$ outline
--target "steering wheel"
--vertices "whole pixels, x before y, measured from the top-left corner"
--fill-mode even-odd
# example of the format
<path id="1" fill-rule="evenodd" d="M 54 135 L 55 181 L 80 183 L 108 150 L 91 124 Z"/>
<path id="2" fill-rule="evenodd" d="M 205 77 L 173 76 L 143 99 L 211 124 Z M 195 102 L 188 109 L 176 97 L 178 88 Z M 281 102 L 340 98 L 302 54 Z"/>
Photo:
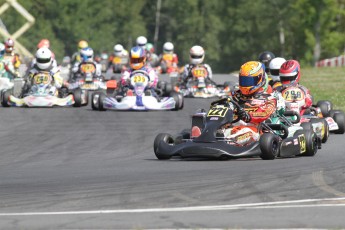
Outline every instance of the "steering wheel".
<path id="1" fill-rule="evenodd" d="M 211 106 L 222 105 L 227 106 L 225 107 L 230 107 L 230 103 L 232 103 L 234 105 L 235 109 L 232 111 L 236 111 L 238 112 L 233 112 L 238 114 L 240 111 L 244 111 L 244 109 L 235 101 L 231 98 L 229 97 L 225 98 L 223 98 L 213 102 L 211 102 Z M 234 123 L 238 122 L 241 119 L 238 115 L 236 119 L 231 122 Z"/>

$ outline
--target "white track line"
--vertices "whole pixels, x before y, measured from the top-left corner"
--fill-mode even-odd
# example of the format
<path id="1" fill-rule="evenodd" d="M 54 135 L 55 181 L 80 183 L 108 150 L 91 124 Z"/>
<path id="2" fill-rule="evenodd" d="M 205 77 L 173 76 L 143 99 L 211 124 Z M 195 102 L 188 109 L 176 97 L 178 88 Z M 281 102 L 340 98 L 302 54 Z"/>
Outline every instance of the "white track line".
<path id="1" fill-rule="evenodd" d="M 110 214 L 133 213 L 144 213 L 163 212 L 167 212 L 206 211 L 232 210 L 241 209 L 258 209 L 281 208 L 299 208 L 322 207 L 345 207 L 345 203 L 337 203 L 339 204 L 331 203 L 307 204 L 300 204 L 303 203 L 320 202 L 324 202 L 345 201 L 345 196 L 340 198 L 311 199 L 284 201 L 272 202 L 254 203 L 231 205 L 226 205 L 204 206 L 186 207 L 164 208 L 138 209 L 100 210 L 81 211 L 41 212 L 34 212 L 12 213 L 0 213 L 0 216 L 29 216 L 52 215 L 73 215 L 96 214 Z"/>

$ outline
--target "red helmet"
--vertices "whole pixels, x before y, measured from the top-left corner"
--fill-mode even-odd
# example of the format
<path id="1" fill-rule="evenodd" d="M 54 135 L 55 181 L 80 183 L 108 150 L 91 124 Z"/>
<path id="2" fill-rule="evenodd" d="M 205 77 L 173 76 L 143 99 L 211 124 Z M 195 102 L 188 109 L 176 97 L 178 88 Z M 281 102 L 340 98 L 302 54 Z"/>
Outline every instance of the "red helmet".
<path id="1" fill-rule="evenodd" d="M 289 60 L 285 62 L 284 62 L 280 68 L 279 72 L 280 80 L 284 88 L 285 87 L 290 86 L 290 85 L 295 86 L 297 85 L 300 79 L 300 65 L 298 61 L 294 60 Z"/>
<path id="2" fill-rule="evenodd" d="M 50 48 L 50 41 L 47 39 L 43 39 L 38 43 L 37 48 L 37 49 L 42 48 Z"/>
<path id="3" fill-rule="evenodd" d="M 11 53 L 13 51 L 14 45 L 14 41 L 10 38 L 8 38 L 5 42 L 5 48 L 7 53 Z"/>

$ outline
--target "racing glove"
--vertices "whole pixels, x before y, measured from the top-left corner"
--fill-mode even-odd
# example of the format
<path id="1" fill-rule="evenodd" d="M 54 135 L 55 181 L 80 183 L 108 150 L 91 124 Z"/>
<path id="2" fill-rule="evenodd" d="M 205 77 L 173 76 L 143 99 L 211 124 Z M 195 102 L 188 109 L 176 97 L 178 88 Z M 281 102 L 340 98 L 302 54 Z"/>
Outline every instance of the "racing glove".
<path id="1" fill-rule="evenodd" d="M 250 122 L 251 118 L 249 114 L 243 109 L 241 109 L 238 111 L 238 115 L 240 119 L 247 123 Z"/>

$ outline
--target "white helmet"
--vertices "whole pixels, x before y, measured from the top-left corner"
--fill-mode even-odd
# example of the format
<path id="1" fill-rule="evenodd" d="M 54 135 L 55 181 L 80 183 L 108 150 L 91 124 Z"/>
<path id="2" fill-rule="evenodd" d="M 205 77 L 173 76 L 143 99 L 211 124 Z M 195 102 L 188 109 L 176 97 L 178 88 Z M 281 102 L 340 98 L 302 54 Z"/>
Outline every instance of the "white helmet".
<path id="1" fill-rule="evenodd" d="M 286 63 L 286 59 L 285 59 L 281 57 L 278 57 L 274 58 L 270 61 L 269 68 L 272 80 L 275 81 L 280 81 L 279 72 L 280 68 L 285 61 Z"/>
<path id="2" fill-rule="evenodd" d="M 201 64 L 203 61 L 205 56 L 205 52 L 203 48 L 201 46 L 195 45 L 197 46 L 193 46 L 190 50 L 190 61 L 191 63 L 196 65 L 197 64 Z"/>
<path id="3" fill-rule="evenodd" d="M 52 57 L 52 53 L 48 48 L 42 47 L 44 48 L 39 48 L 36 52 L 35 56 L 36 58 L 36 63 L 38 67 L 39 68 L 43 70 L 48 69 L 51 65 L 53 59 Z"/>
<path id="4" fill-rule="evenodd" d="M 82 61 L 87 62 L 92 62 L 93 60 L 94 53 L 93 49 L 89 47 L 84 47 L 86 48 L 82 48 L 80 52 L 80 56 L 82 60 Z"/>
<path id="5" fill-rule="evenodd" d="M 137 36 L 136 43 L 137 45 L 143 47 L 145 46 L 147 42 L 147 38 L 143 36 L 139 36 L 138 38 Z"/>
<path id="6" fill-rule="evenodd" d="M 165 44 L 164 42 L 163 48 L 163 52 L 166 53 L 173 53 L 174 47 L 174 45 L 170 42 L 166 42 Z"/>
<path id="7" fill-rule="evenodd" d="M 122 53 L 124 49 L 122 45 L 120 44 L 116 44 L 114 47 L 114 52 L 115 56 L 120 56 Z"/>

